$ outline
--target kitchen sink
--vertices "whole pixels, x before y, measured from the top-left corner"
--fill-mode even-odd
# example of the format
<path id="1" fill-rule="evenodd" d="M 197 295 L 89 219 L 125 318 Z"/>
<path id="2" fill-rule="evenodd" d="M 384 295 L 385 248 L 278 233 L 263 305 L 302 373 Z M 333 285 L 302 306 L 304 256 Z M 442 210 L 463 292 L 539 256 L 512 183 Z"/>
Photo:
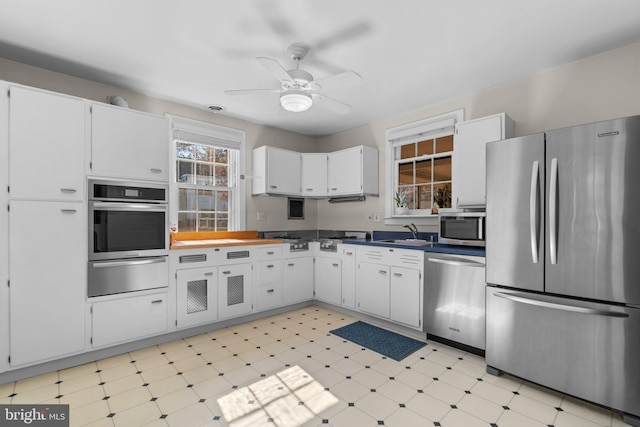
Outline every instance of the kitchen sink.
<path id="1" fill-rule="evenodd" d="M 429 246 L 434 244 L 435 242 L 419 239 L 388 239 L 386 240 L 377 240 L 377 242 L 384 243 L 391 243 L 400 245 L 415 246 Z"/>

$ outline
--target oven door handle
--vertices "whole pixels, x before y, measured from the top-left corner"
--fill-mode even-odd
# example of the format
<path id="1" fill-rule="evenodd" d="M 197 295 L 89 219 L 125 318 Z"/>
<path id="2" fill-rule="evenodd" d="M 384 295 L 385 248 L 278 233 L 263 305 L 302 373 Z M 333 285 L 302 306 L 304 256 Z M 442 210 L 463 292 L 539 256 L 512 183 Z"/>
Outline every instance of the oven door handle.
<path id="1" fill-rule="evenodd" d="M 160 257 L 148 258 L 143 259 L 123 260 L 116 261 L 96 262 L 92 263 L 92 268 L 102 268 L 115 267 L 126 266 L 141 265 L 161 263 L 165 263 L 167 258 L 164 256 Z"/>
<path id="2" fill-rule="evenodd" d="M 134 203 L 112 202 L 92 202 L 92 206 L 94 209 L 109 210 L 116 210 L 120 211 L 127 210 L 145 210 L 166 211 L 167 205 L 163 203 L 154 204 L 142 203 Z"/>

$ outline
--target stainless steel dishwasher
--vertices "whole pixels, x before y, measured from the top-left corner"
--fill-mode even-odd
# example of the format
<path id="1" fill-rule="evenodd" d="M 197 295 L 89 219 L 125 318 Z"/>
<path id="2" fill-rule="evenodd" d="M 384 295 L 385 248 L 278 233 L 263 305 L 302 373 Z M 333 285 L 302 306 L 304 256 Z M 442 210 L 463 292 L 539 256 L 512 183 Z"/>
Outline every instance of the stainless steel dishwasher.
<path id="1" fill-rule="evenodd" d="M 425 316 L 425 330 L 429 336 L 441 338 L 481 350 L 485 351 L 485 258 L 461 255 L 426 253 L 428 256 L 426 266 Z"/>

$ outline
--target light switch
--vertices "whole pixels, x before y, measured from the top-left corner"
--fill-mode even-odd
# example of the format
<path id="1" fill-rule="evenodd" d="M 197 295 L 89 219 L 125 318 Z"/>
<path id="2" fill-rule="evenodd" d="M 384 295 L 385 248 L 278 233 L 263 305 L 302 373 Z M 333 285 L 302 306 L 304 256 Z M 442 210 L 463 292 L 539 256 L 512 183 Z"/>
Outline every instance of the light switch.
<path id="1" fill-rule="evenodd" d="M 264 212 L 257 212 L 257 220 L 260 221 L 265 221 L 266 219 L 266 213 Z"/>

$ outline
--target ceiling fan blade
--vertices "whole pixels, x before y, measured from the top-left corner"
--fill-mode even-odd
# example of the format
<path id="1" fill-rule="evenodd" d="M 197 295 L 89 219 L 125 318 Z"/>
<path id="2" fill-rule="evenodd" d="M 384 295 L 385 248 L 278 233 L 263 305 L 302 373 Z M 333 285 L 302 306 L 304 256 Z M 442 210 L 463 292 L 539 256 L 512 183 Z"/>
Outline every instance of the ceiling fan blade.
<path id="1" fill-rule="evenodd" d="M 277 93 L 281 92 L 281 89 L 245 89 L 243 90 L 227 90 L 226 89 L 225 94 L 230 95 L 244 95 L 249 94 L 270 93 Z"/>
<path id="2" fill-rule="evenodd" d="M 316 80 L 312 83 L 319 86 L 323 90 L 331 90 L 337 88 L 360 84 L 362 83 L 362 79 L 360 75 L 352 71 L 347 71 L 338 74 L 326 77 Z"/>
<path id="3" fill-rule="evenodd" d="M 293 82 L 292 78 L 284 67 L 276 60 L 271 58 L 263 57 L 259 57 L 255 58 L 260 62 L 260 64 L 264 67 L 275 77 L 281 82 L 284 81 Z"/>
<path id="4" fill-rule="evenodd" d="M 351 106 L 336 100 L 317 93 L 312 94 L 314 102 L 320 107 L 334 112 L 340 114 L 346 114 L 351 111 Z"/>
<path id="5" fill-rule="evenodd" d="M 361 37 L 371 31 L 372 27 L 370 23 L 363 21 L 359 22 L 356 22 L 349 26 L 344 28 L 330 36 L 313 44 L 313 47 L 318 50 L 327 49 L 339 44 Z"/>

